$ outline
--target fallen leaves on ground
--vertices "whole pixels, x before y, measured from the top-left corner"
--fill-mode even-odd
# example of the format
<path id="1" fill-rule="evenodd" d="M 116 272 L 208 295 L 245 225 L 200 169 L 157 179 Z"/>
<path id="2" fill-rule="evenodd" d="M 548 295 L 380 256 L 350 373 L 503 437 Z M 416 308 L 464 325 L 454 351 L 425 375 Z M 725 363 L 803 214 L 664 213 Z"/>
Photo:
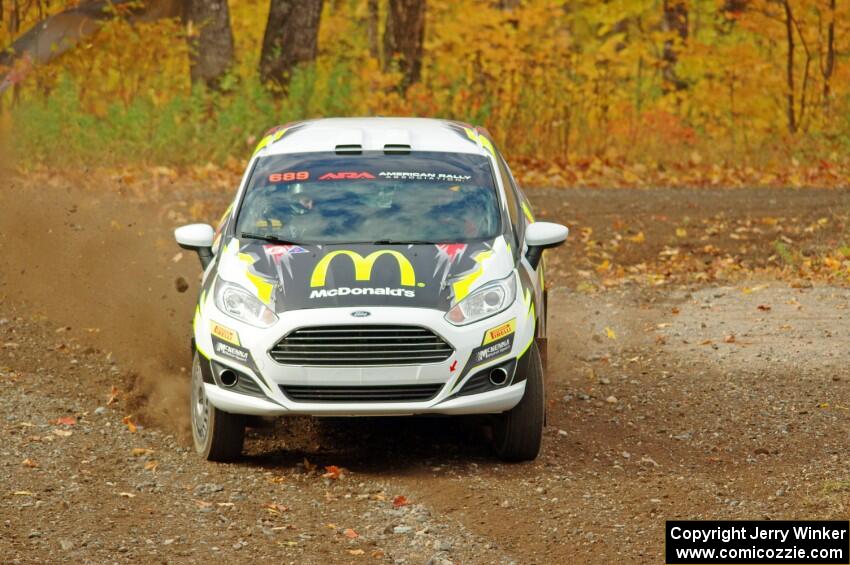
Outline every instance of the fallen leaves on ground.
<path id="1" fill-rule="evenodd" d="M 136 433 L 137 431 L 137 427 L 132 420 L 132 417 L 130 415 L 123 417 L 122 421 L 127 427 L 128 430 L 132 433 Z"/>
<path id="2" fill-rule="evenodd" d="M 289 507 L 281 504 L 273 503 L 266 503 L 262 506 L 267 512 L 274 515 L 278 515 L 284 512 L 289 511 Z"/>
<path id="3" fill-rule="evenodd" d="M 21 465 L 28 468 L 38 468 L 39 464 L 35 461 L 29 458 L 27 458 L 22 461 Z"/>
<path id="4" fill-rule="evenodd" d="M 354 529 L 350 528 L 346 528 L 343 532 L 344 536 L 350 539 L 354 539 L 358 537 L 359 537 L 359 535 Z"/>
<path id="5" fill-rule="evenodd" d="M 398 495 L 393 498 L 392 503 L 394 508 L 399 508 L 410 504 L 407 498 L 403 495 Z"/>
<path id="6" fill-rule="evenodd" d="M 64 416 L 58 418 L 52 422 L 55 425 L 74 426 L 77 422 L 76 418 L 72 416 Z"/>
<path id="7" fill-rule="evenodd" d="M 120 391 L 116 386 L 112 385 L 106 404 L 108 406 L 113 404 L 117 402 L 120 396 Z"/>
<path id="8" fill-rule="evenodd" d="M 344 477 L 345 469 L 339 467 L 334 465 L 326 466 L 324 468 L 326 472 L 321 476 L 324 478 L 328 478 L 333 480 L 337 480 Z"/>

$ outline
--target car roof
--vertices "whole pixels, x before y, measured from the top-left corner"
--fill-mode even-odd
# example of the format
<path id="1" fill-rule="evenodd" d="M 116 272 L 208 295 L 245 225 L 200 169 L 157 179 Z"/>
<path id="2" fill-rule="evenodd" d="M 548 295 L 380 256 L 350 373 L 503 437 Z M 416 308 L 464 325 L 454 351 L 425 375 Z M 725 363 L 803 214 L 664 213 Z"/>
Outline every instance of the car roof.
<path id="1" fill-rule="evenodd" d="M 485 131 L 465 123 L 439 119 L 415 118 L 366 117 L 362 118 L 328 118 L 297 122 L 274 128 L 268 132 L 255 153 L 262 156 L 296 153 L 333 151 L 347 153 L 362 151 L 432 151 L 486 155 L 494 152 L 492 143 Z"/>

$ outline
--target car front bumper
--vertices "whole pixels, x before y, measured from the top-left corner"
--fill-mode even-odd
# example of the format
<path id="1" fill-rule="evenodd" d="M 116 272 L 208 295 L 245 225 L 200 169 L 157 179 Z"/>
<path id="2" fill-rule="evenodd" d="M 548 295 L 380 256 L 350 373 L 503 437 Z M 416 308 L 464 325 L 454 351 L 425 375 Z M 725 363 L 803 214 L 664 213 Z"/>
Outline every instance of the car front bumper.
<path id="1" fill-rule="evenodd" d="M 226 367 L 256 384 L 255 394 L 247 394 L 224 387 L 219 378 L 207 378 L 206 392 L 211 404 L 225 412 L 256 415 L 278 415 L 297 414 L 343 416 L 500 413 L 513 408 L 522 398 L 526 386 L 521 374 L 515 375 L 516 361 L 528 351 L 535 334 L 535 312 L 530 303 L 519 297 L 511 307 L 498 315 L 464 326 L 453 326 L 444 319 L 444 313 L 435 310 L 406 308 L 369 308 L 368 323 L 351 316 L 357 308 L 331 308 L 285 312 L 274 327 L 260 330 L 224 315 L 209 301 L 200 308 L 195 321 L 195 340 L 198 351 L 212 363 L 211 375 Z M 328 326 L 356 326 L 364 324 L 393 326 L 415 326 L 428 329 L 453 347 L 453 353 L 443 361 L 433 363 L 368 366 L 303 366 L 277 363 L 269 353 L 279 340 L 297 329 Z M 283 392 L 288 385 L 319 388 L 328 386 L 367 387 L 406 385 L 440 385 L 435 395 L 423 401 L 295 401 Z M 482 373 L 496 366 L 507 366 L 512 373 L 505 385 L 496 388 L 485 386 L 481 392 L 462 392 L 475 375 L 482 381 Z M 242 358 L 213 338 L 210 327 L 225 327 L 234 334 L 228 336 L 241 352 Z M 491 343 L 503 345 L 491 357 L 485 351 L 489 332 L 497 328 L 512 328 L 510 333 Z"/>

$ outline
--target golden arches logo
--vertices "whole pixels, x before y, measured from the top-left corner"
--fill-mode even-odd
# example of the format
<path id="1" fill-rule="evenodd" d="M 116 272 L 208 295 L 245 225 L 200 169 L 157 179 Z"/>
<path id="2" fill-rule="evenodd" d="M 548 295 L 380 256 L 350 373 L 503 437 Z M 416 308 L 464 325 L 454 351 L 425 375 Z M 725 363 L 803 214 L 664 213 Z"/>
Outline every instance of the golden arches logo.
<path id="1" fill-rule="evenodd" d="M 372 271 L 377 260 L 384 255 L 389 255 L 396 259 L 400 273 L 400 285 L 405 286 L 416 286 L 415 272 L 410 262 L 404 255 L 397 251 L 385 249 L 373 252 L 365 257 L 356 252 L 345 250 L 333 251 L 322 258 L 316 266 L 311 277 L 310 287 L 325 287 L 328 268 L 333 260 L 339 256 L 348 256 L 352 261 L 355 273 L 355 281 L 370 281 Z"/>

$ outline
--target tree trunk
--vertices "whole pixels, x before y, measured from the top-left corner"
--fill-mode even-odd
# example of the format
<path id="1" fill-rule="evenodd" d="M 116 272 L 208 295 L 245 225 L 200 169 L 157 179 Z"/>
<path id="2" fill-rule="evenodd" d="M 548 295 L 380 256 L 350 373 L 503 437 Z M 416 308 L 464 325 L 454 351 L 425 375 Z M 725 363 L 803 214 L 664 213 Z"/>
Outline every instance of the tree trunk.
<path id="1" fill-rule="evenodd" d="M 786 96 L 787 108 L 787 119 L 789 132 L 793 134 L 797 132 L 797 123 L 794 104 L 795 93 L 794 72 L 794 52 L 795 48 L 793 22 L 793 15 L 788 0 L 784 0 L 783 4 L 784 8 L 787 46 L 786 72 L 787 90 Z"/>
<path id="2" fill-rule="evenodd" d="M 676 69 L 681 48 L 687 42 L 689 33 L 688 22 L 688 9 L 685 0 L 663 0 L 663 30 L 675 34 L 676 38 L 668 38 L 664 43 L 662 56 L 663 62 L 663 88 L 665 92 L 680 91 L 687 88 L 688 84 L 677 76 Z"/>
<path id="3" fill-rule="evenodd" d="M 378 60 L 380 56 L 379 45 L 379 13 L 378 0 L 368 0 L 367 10 L 368 14 L 367 28 L 369 47 L 371 57 Z"/>
<path id="4" fill-rule="evenodd" d="M 385 69 L 396 62 L 403 75 L 401 86 L 402 90 L 406 90 L 409 86 L 420 79 L 423 53 L 425 22 L 426 0 L 389 0 L 388 10 L 384 38 Z"/>
<path id="5" fill-rule="evenodd" d="M 823 98 L 824 108 L 829 111 L 831 99 L 831 78 L 834 72 L 835 60 L 835 38 L 836 0 L 830 0 L 829 12 L 830 18 L 827 31 L 827 51 L 822 69 L 823 83 Z"/>
<path id="6" fill-rule="evenodd" d="M 186 18 L 193 29 L 189 39 L 190 55 L 190 76 L 193 84 L 203 84 L 210 88 L 218 89 L 222 79 L 232 66 L 234 58 L 234 46 L 227 0 L 188 0 Z"/>
<path id="7" fill-rule="evenodd" d="M 264 36 L 260 64 L 261 79 L 265 82 L 272 82 L 284 87 L 288 85 L 292 73 L 298 65 L 314 61 L 317 55 L 318 35 L 323 5 L 323 0 L 271 0 L 270 10 Z"/>

